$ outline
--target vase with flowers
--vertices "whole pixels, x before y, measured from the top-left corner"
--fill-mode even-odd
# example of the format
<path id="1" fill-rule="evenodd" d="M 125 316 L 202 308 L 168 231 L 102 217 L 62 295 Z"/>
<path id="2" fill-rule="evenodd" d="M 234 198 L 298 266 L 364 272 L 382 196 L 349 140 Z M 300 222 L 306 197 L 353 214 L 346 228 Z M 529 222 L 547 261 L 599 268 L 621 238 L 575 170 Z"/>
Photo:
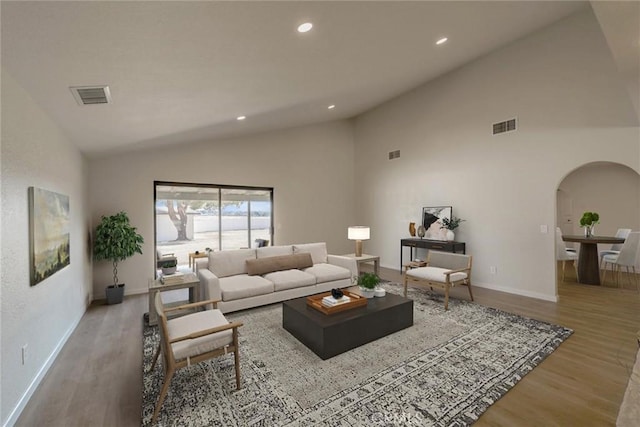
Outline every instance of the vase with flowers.
<path id="1" fill-rule="evenodd" d="M 460 223 L 466 220 L 457 217 L 452 214 L 451 218 L 446 218 L 446 217 L 442 219 L 442 224 L 441 229 L 447 229 L 446 236 L 447 241 L 455 241 L 455 235 L 454 230 L 459 227 Z"/>
<path id="2" fill-rule="evenodd" d="M 580 226 L 585 229 L 585 237 L 590 237 L 594 235 L 594 230 L 595 224 L 599 223 L 599 214 L 595 212 L 587 212 L 589 211 L 583 213 L 583 215 L 580 220 Z"/>

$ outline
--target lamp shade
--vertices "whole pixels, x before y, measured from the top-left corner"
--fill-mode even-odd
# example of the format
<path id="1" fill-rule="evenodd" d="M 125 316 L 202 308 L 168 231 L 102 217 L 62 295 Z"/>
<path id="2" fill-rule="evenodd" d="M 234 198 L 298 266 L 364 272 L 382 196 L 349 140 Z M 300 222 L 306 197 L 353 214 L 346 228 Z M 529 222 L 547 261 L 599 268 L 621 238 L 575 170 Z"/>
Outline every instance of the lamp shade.
<path id="1" fill-rule="evenodd" d="M 348 240 L 366 240 L 370 239 L 370 228 L 367 226 L 349 226 L 348 229 Z"/>

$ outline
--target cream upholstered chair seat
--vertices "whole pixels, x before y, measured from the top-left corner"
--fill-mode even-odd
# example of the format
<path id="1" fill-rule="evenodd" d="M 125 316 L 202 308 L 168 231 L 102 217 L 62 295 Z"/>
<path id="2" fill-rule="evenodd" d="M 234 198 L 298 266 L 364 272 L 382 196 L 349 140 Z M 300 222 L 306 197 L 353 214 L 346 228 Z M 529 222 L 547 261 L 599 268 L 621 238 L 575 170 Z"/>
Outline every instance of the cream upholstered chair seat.
<path id="1" fill-rule="evenodd" d="M 420 279 L 425 280 L 445 282 L 447 278 L 447 272 L 450 272 L 450 270 L 445 268 L 433 267 L 422 267 L 409 270 L 407 274 L 411 277 Z M 454 273 L 451 273 L 449 277 L 452 282 L 460 281 L 465 279 L 469 276 L 464 272 L 458 272 Z"/>
<path id="2" fill-rule="evenodd" d="M 220 310 L 216 309 L 217 300 L 208 300 L 165 309 L 162 302 L 160 292 L 157 292 L 154 300 L 159 322 L 160 343 L 157 349 L 150 371 L 154 371 L 160 352 L 163 356 L 164 379 L 152 419 L 152 425 L 157 418 L 165 398 L 168 392 L 171 380 L 176 370 L 209 359 L 230 353 L 234 353 L 234 358 L 236 378 L 236 388 L 241 389 L 238 337 L 238 328 L 243 324 L 238 322 L 229 323 Z M 168 320 L 165 313 L 185 309 L 197 309 L 213 304 L 213 310 L 200 311 Z"/>
<path id="3" fill-rule="evenodd" d="M 168 320 L 167 326 L 169 338 L 187 336 L 202 331 L 204 324 L 208 328 L 213 328 L 230 324 L 221 311 L 216 309 L 197 312 L 193 314 Z M 233 335 L 232 330 L 228 329 L 220 332 L 202 336 L 197 338 L 176 342 L 171 345 L 174 356 L 177 361 L 215 350 L 233 344 Z"/>
<path id="4" fill-rule="evenodd" d="M 471 275 L 472 257 L 467 255 L 436 251 L 430 250 L 427 255 L 426 266 L 407 270 L 403 273 L 404 295 L 406 298 L 408 284 L 427 286 L 444 290 L 445 294 L 445 310 L 448 310 L 449 292 L 450 288 L 456 285 L 464 285 L 468 287 L 471 300 L 473 301 L 473 296 L 471 286 Z"/>

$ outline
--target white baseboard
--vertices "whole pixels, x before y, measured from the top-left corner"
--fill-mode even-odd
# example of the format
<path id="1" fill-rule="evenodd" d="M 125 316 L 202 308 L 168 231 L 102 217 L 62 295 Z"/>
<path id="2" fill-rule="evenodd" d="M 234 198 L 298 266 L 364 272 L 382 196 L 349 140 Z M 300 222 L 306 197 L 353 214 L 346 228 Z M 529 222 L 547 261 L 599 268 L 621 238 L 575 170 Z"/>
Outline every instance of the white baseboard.
<path id="1" fill-rule="evenodd" d="M 558 302 L 558 298 L 557 294 L 554 296 L 549 295 L 536 292 L 532 292 L 508 287 L 504 287 L 486 283 L 482 283 L 474 281 L 472 284 L 475 287 L 480 287 L 507 293 L 517 295 L 538 299 L 553 302 Z"/>
<path id="2" fill-rule="evenodd" d="M 31 382 L 13 410 L 2 427 L 10 427 L 14 425 L 44 377 L 73 332 L 75 331 L 85 313 L 84 311 L 73 323 L 69 329 L 65 333 L 36 375 Z"/>

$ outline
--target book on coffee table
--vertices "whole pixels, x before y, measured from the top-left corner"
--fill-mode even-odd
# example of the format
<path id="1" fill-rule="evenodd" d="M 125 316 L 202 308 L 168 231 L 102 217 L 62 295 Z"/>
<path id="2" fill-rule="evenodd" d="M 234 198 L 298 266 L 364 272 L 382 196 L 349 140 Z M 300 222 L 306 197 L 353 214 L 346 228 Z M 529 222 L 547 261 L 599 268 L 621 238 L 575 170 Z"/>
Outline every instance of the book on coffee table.
<path id="1" fill-rule="evenodd" d="M 317 310 L 325 314 L 331 314 L 360 307 L 367 306 L 367 299 L 361 295 L 348 291 L 344 291 L 344 296 L 349 298 L 349 302 L 335 304 L 330 306 L 324 305 L 323 300 L 326 296 L 331 296 L 330 292 L 320 294 L 307 297 L 307 305 L 312 308 Z"/>

